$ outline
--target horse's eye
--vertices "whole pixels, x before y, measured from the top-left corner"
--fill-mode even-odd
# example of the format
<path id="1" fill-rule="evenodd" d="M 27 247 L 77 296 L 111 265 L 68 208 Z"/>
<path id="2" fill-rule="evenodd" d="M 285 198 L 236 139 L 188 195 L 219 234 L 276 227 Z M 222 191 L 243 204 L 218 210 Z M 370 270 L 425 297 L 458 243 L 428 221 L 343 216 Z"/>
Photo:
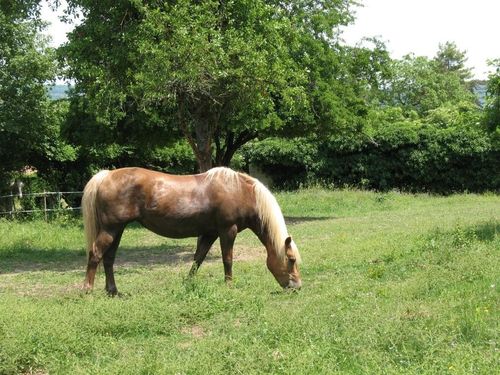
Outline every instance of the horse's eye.
<path id="1" fill-rule="evenodd" d="M 296 262 L 296 258 L 288 258 L 289 260 L 289 262 L 294 263 Z"/>

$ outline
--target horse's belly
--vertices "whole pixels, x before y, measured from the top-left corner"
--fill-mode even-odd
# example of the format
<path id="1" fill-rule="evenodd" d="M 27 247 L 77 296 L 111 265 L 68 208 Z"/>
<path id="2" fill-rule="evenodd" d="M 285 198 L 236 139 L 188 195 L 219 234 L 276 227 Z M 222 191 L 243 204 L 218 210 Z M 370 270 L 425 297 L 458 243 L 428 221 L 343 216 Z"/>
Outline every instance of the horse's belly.
<path id="1" fill-rule="evenodd" d="M 184 220 L 180 219 L 155 218 L 155 219 L 148 218 L 139 221 L 143 226 L 161 236 L 172 238 L 178 238 L 197 237 L 202 234 L 217 233 L 216 229 L 208 222 L 200 222 L 196 220 L 188 219 Z"/>

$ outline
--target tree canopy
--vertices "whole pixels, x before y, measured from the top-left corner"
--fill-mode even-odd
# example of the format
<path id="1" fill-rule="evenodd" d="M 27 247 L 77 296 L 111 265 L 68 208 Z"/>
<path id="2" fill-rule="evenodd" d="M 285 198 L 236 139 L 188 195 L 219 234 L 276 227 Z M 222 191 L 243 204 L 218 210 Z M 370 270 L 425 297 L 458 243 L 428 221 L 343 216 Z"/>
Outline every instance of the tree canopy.
<path id="1" fill-rule="evenodd" d="M 500 58 L 490 61 L 489 64 L 494 70 L 489 76 L 487 87 L 486 121 L 487 126 L 490 131 L 495 133 L 496 141 L 500 147 Z"/>
<path id="2" fill-rule="evenodd" d="M 465 80 L 466 76 L 470 75 L 470 70 L 466 69 L 459 63 L 452 63 L 444 58 L 441 49 L 434 60 L 421 56 L 408 55 L 399 60 L 393 60 L 392 76 L 388 83 L 386 91 L 386 104 L 402 107 L 407 111 L 415 111 L 421 116 L 426 115 L 429 111 L 447 103 L 473 102 L 476 100 Z"/>
<path id="3" fill-rule="evenodd" d="M 74 156 L 73 150 L 63 142 L 59 135 L 59 108 L 48 100 L 46 85 L 56 77 L 55 51 L 48 47 L 46 38 L 41 35 L 44 24 L 39 18 L 39 10 L 38 1 L 30 1 L 0 2 L 0 168 L 0 174 L 17 170 L 32 164 L 41 169 L 51 161 L 66 160 Z"/>
<path id="4" fill-rule="evenodd" d="M 340 47 L 335 31 L 338 26 L 347 24 L 352 18 L 350 7 L 354 1 L 347 0 L 325 1 L 185 1 L 107 1 L 73 0 L 68 4 L 83 13 L 83 22 L 70 34 L 68 43 L 61 50 L 70 76 L 76 80 L 78 94 L 84 93 L 100 121 L 109 125 L 128 118 L 140 133 L 142 125 L 130 117 L 134 113 L 142 113 L 156 120 L 162 126 L 180 130 L 191 146 L 202 171 L 214 164 L 227 165 L 236 151 L 249 140 L 273 134 L 310 130 L 317 119 L 339 117 L 334 111 L 351 113 L 350 104 L 360 106 L 357 89 L 351 86 L 358 81 L 353 78 L 348 50 Z"/>

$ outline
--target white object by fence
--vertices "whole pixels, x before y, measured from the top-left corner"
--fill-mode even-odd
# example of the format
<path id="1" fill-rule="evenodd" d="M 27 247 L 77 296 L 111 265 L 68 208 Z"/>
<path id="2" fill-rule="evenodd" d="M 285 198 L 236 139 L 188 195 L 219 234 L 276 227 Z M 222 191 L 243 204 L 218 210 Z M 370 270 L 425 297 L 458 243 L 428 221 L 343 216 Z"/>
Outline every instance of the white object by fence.
<path id="1" fill-rule="evenodd" d="M 65 192 L 53 192 L 31 193 L 23 193 L 21 197 L 19 194 L 12 194 L 0 196 L 0 203 L 3 199 L 8 201 L 6 205 L 0 205 L 0 217 L 4 215 L 13 217 L 17 214 L 29 214 L 43 211 L 46 221 L 48 212 L 61 211 L 76 211 L 81 210 L 81 206 L 73 207 L 70 206 L 62 207 L 63 196 L 72 195 L 82 195 L 83 191 L 67 191 Z M 29 200 L 30 197 L 41 197 L 43 201 L 43 208 L 35 209 L 16 209 L 16 203 L 20 203 Z M 57 207 L 49 207 L 47 203 L 47 197 L 56 196 Z M 5 211 L 5 208 L 10 205 L 10 209 Z M 17 202 L 13 200 L 17 198 Z"/>

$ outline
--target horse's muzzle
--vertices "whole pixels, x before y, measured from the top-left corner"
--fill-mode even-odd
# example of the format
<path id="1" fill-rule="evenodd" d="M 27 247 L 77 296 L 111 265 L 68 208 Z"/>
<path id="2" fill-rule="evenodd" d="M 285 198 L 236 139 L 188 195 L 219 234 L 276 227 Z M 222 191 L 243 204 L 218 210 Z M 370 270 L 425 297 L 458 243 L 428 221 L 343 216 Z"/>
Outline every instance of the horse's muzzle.
<path id="1" fill-rule="evenodd" d="M 289 280 L 289 282 L 285 289 L 293 289 L 297 290 L 301 289 L 302 285 L 302 281 L 300 280 L 297 281 Z"/>

